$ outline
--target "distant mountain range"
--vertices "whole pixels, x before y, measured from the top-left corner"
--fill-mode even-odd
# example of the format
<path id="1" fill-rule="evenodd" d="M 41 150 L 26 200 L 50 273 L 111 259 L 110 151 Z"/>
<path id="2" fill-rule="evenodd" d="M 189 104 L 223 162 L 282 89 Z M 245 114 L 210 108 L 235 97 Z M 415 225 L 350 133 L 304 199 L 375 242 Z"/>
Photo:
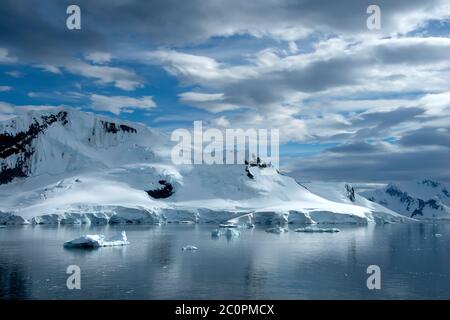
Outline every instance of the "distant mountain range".
<path id="1" fill-rule="evenodd" d="M 369 191 L 362 192 L 361 195 L 372 201 L 377 203 L 403 215 L 417 219 L 450 219 L 450 185 L 427 179 L 424 180 L 412 182 L 392 183 L 383 188 Z"/>

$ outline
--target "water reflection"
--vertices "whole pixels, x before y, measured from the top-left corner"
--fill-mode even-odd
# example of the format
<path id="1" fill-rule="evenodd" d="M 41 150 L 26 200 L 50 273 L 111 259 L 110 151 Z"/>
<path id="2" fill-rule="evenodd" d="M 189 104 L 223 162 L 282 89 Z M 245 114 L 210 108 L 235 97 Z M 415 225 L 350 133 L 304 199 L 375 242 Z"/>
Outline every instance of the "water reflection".
<path id="1" fill-rule="evenodd" d="M 255 299 L 259 298 L 294 299 L 306 298 L 327 299 L 418 298 L 422 299 L 441 298 L 450 298 L 450 262 L 446 254 L 450 248 L 450 224 L 414 224 L 373 226 L 369 227 L 355 226 L 340 227 L 342 232 L 334 234 L 308 234 L 291 232 L 279 235 L 266 233 L 263 227 L 241 231 L 241 237 L 212 239 L 211 232 L 216 226 L 211 225 L 121 226 L 43 226 L 19 228 L 5 228 L 0 231 L 0 298 L 5 299 L 200 299 Z M 131 245 L 122 247 L 99 248 L 94 250 L 76 249 L 64 249 L 63 242 L 84 234 L 100 233 L 110 236 L 122 230 L 126 230 Z M 380 265 L 382 272 L 382 291 L 369 291 L 366 286 L 366 267 L 372 264 Z M 79 265 L 82 272 L 82 290 L 67 290 L 65 283 L 67 278 L 66 269 L 69 264 Z M 196 245 L 200 250 L 191 252 L 180 250 L 184 245 Z"/>

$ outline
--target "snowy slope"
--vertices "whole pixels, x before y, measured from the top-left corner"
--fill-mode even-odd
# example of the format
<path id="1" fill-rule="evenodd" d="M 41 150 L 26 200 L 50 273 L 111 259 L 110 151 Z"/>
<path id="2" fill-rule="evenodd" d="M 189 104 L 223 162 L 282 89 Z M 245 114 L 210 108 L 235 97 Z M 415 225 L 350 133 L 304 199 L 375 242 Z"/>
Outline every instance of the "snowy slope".
<path id="1" fill-rule="evenodd" d="M 363 192 L 362 195 L 368 199 L 391 209 L 406 216 L 418 219 L 450 219 L 450 185 L 426 179 L 421 181 L 395 183 L 390 183 L 384 188 Z"/>
<path id="2" fill-rule="evenodd" d="M 398 217 L 399 214 L 390 209 L 375 202 L 370 201 L 356 192 L 352 185 L 347 183 L 324 182 L 314 181 L 315 182 L 302 183 L 303 186 L 313 193 L 332 201 L 353 204 L 367 208 L 377 213 L 377 217 L 388 220 L 392 217 Z"/>
<path id="3" fill-rule="evenodd" d="M 154 223 L 190 221 L 195 222 L 248 222 L 269 224 L 284 223 L 375 223 L 407 221 L 408 219 L 374 204 L 359 200 L 353 203 L 339 198 L 327 199 L 311 192 L 289 177 L 278 173 L 272 168 L 264 168 L 256 165 L 216 165 L 174 166 L 170 160 L 171 145 L 167 137 L 145 126 L 102 117 L 70 109 L 52 109 L 40 111 L 30 111 L 17 118 L 0 124 L 0 224 L 41 223 Z M 261 174 L 265 170 L 273 171 L 271 175 Z"/>
<path id="4" fill-rule="evenodd" d="M 92 170 L 113 167 L 131 162 L 144 161 L 149 161 L 156 158 L 154 152 L 160 149 L 163 142 L 167 139 L 157 132 L 139 124 L 117 123 L 113 119 L 97 116 L 71 109 L 58 108 L 39 111 L 29 111 L 18 117 L 6 122 L 0 123 L 0 184 L 9 182 L 12 178 L 33 176 L 66 174 L 86 169 Z"/>

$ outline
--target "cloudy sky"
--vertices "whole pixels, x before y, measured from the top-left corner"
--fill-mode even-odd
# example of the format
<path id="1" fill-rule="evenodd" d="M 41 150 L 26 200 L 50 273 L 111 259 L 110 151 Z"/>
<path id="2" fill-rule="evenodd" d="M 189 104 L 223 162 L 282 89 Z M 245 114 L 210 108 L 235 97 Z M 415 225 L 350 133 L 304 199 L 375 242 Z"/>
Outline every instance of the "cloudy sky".
<path id="1" fill-rule="evenodd" d="M 176 128 L 191 128 L 194 120 L 202 120 L 210 126 L 222 128 L 279 128 L 282 145 L 280 165 L 300 179 L 340 180 L 363 182 L 414 179 L 426 177 L 450 181 L 450 0 L 387 0 L 381 1 L 347 0 L 336 1 L 274 0 L 243 1 L 239 0 L 153 0 L 147 1 L 125 0 L 67 1 L 2 0 L 0 7 L 0 119 L 8 118 L 24 106 L 68 106 L 142 122 L 168 132 Z M 66 9 L 71 3 L 81 7 L 81 30 L 68 30 Z M 368 30 L 366 9 L 371 3 L 381 7 L 381 30 Z"/>

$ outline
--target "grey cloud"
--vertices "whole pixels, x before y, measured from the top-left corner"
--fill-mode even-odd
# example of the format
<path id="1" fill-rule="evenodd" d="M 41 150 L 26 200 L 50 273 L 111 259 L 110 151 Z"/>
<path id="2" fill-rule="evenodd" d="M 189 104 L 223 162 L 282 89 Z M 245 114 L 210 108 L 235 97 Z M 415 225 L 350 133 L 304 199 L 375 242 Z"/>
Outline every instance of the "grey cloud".
<path id="1" fill-rule="evenodd" d="M 353 143 L 350 143 L 341 145 L 328 149 L 327 152 L 331 152 L 339 154 L 339 153 L 356 154 L 360 154 L 364 153 L 366 154 L 370 153 L 374 153 L 382 151 L 385 151 L 385 148 L 365 142 L 357 142 Z"/>
<path id="2" fill-rule="evenodd" d="M 450 148 L 450 128 L 440 128 L 426 127 L 406 134 L 399 140 L 399 144 L 405 146 L 411 147 L 420 146 L 445 146 Z"/>
<path id="3" fill-rule="evenodd" d="M 201 42 L 215 36 L 229 36 L 235 34 L 251 34 L 261 36 L 267 35 L 285 39 L 303 34 L 307 30 L 321 31 L 335 34 L 344 33 L 356 34 L 369 32 L 366 27 L 366 8 L 373 2 L 366 0 L 327 1 L 323 0 L 299 1 L 281 0 L 243 1 L 233 0 L 211 1 L 194 0 L 190 1 L 164 0 L 140 1 L 110 0 L 98 0 L 94 1 L 82 0 L 76 1 L 82 10 L 82 31 L 70 32 L 65 28 L 66 9 L 73 1 L 3 0 L 0 9 L 0 42 L 8 47 L 14 54 L 31 59 L 61 59 L 66 55 L 109 48 L 111 52 L 120 44 L 130 44 L 130 40 L 145 46 L 172 45 L 176 46 Z M 437 8 L 444 1 L 436 0 L 426 2 L 414 0 L 391 1 L 385 0 L 376 2 L 382 8 L 383 20 L 383 32 L 389 33 L 399 31 L 399 18 L 407 19 L 412 14 L 419 23 L 437 14 L 430 9 Z"/>
<path id="4" fill-rule="evenodd" d="M 393 109 L 388 111 L 374 111 L 362 112 L 346 118 L 347 122 L 337 122 L 326 124 L 326 127 L 315 125 L 312 129 L 314 128 L 312 136 L 319 141 L 333 141 L 337 142 L 344 141 L 363 141 L 367 139 L 376 139 L 378 140 L 392 137 L 393 132 L 401 125 L 402 133 L 415 131 L 424 121 L 434 119 L 430 117 L 426 119 L 419 117 L 426 113 L 424 109 L 417 107 L 401 107 L 397 108 L 393 107 Z M 349 145 L 353 148 L 360 147 L 368 151 L 368 148 L 372 149 L 373 145 L 363 143 L 359 143 L 354 145 Z M 325 129 L 331 130 L 331 133 L 324 136 L 319 134 Z M 337 147 L 338 150 L 349 147 L 345 145 Z"/>
<path id="5" fill-rule="evenodd" d="M 384 182 L 400 180 L 412 180 L 426 177 L 446 181 L 450 181 L 450 168 L 448 164 L 450 157 L 450 148 L 438 148 L 427 150 L 416 149 L 396 150 L 378 146 L 364 150 L 361 146 L 350 146 L 340 149 L 338 148 L 334 150 L 340 152 L 325 152 L 315 157 L 302 159 L 297 161 L 290 165 L 293 168 L 292 173 L 297 179 L 328 180 L 358 182 Z M 361 152 L 354 152 L 359 149 Z"/>
<path id="6" fill-rule="evenodd" d="M 359 119 L 353 123 L 357 125 L 359 121 L 365 124 L 376 124 L 378 129 L 382 129 L 388 127 L 407 121 L 415 119 L 417 116 L 422 115 L 425 111 L 424 109 L 417 107 L 401 107 L 396 109 L 384 112 L 370 112 L 364 113 L 359 117 Z"/>
<path id="7" fill-rule="evenodd" d="M 103 37 L 95 30 L 89 30 L 86 26 L 90 24 L 87 20 L 83 26 L 87 28 L 80 31 L 69 32 L 66 26 L 66 9 L 69 4 L 69 1 L 54 1 L 50 2 L 27 0 L 7 0 L 2 2 L 0 9 L 0 43 L 8 49 L 13 56 L 17 56 L 23 60 L 36 63 L 46 63 L 50 61 L 53 63 L 60 63 L 67 60 L 72 55 L 78 53 L 82 49 L 99 47 L 105 42 Z"/>
<path id="8" fill-rule="evenodd" d="M 425 41 L 421 42 L 405 42 L 399 41 L 399 43 L 388 43 L 379 45 L 373 48 L 373 54 L 380 63 L 388 65 L 391 64 L 432 64 L 436 62 L 447 61 L 450 54 L 450 43 L 447 41 L 440 43 L 436 40 L 434 43 Z"/>

